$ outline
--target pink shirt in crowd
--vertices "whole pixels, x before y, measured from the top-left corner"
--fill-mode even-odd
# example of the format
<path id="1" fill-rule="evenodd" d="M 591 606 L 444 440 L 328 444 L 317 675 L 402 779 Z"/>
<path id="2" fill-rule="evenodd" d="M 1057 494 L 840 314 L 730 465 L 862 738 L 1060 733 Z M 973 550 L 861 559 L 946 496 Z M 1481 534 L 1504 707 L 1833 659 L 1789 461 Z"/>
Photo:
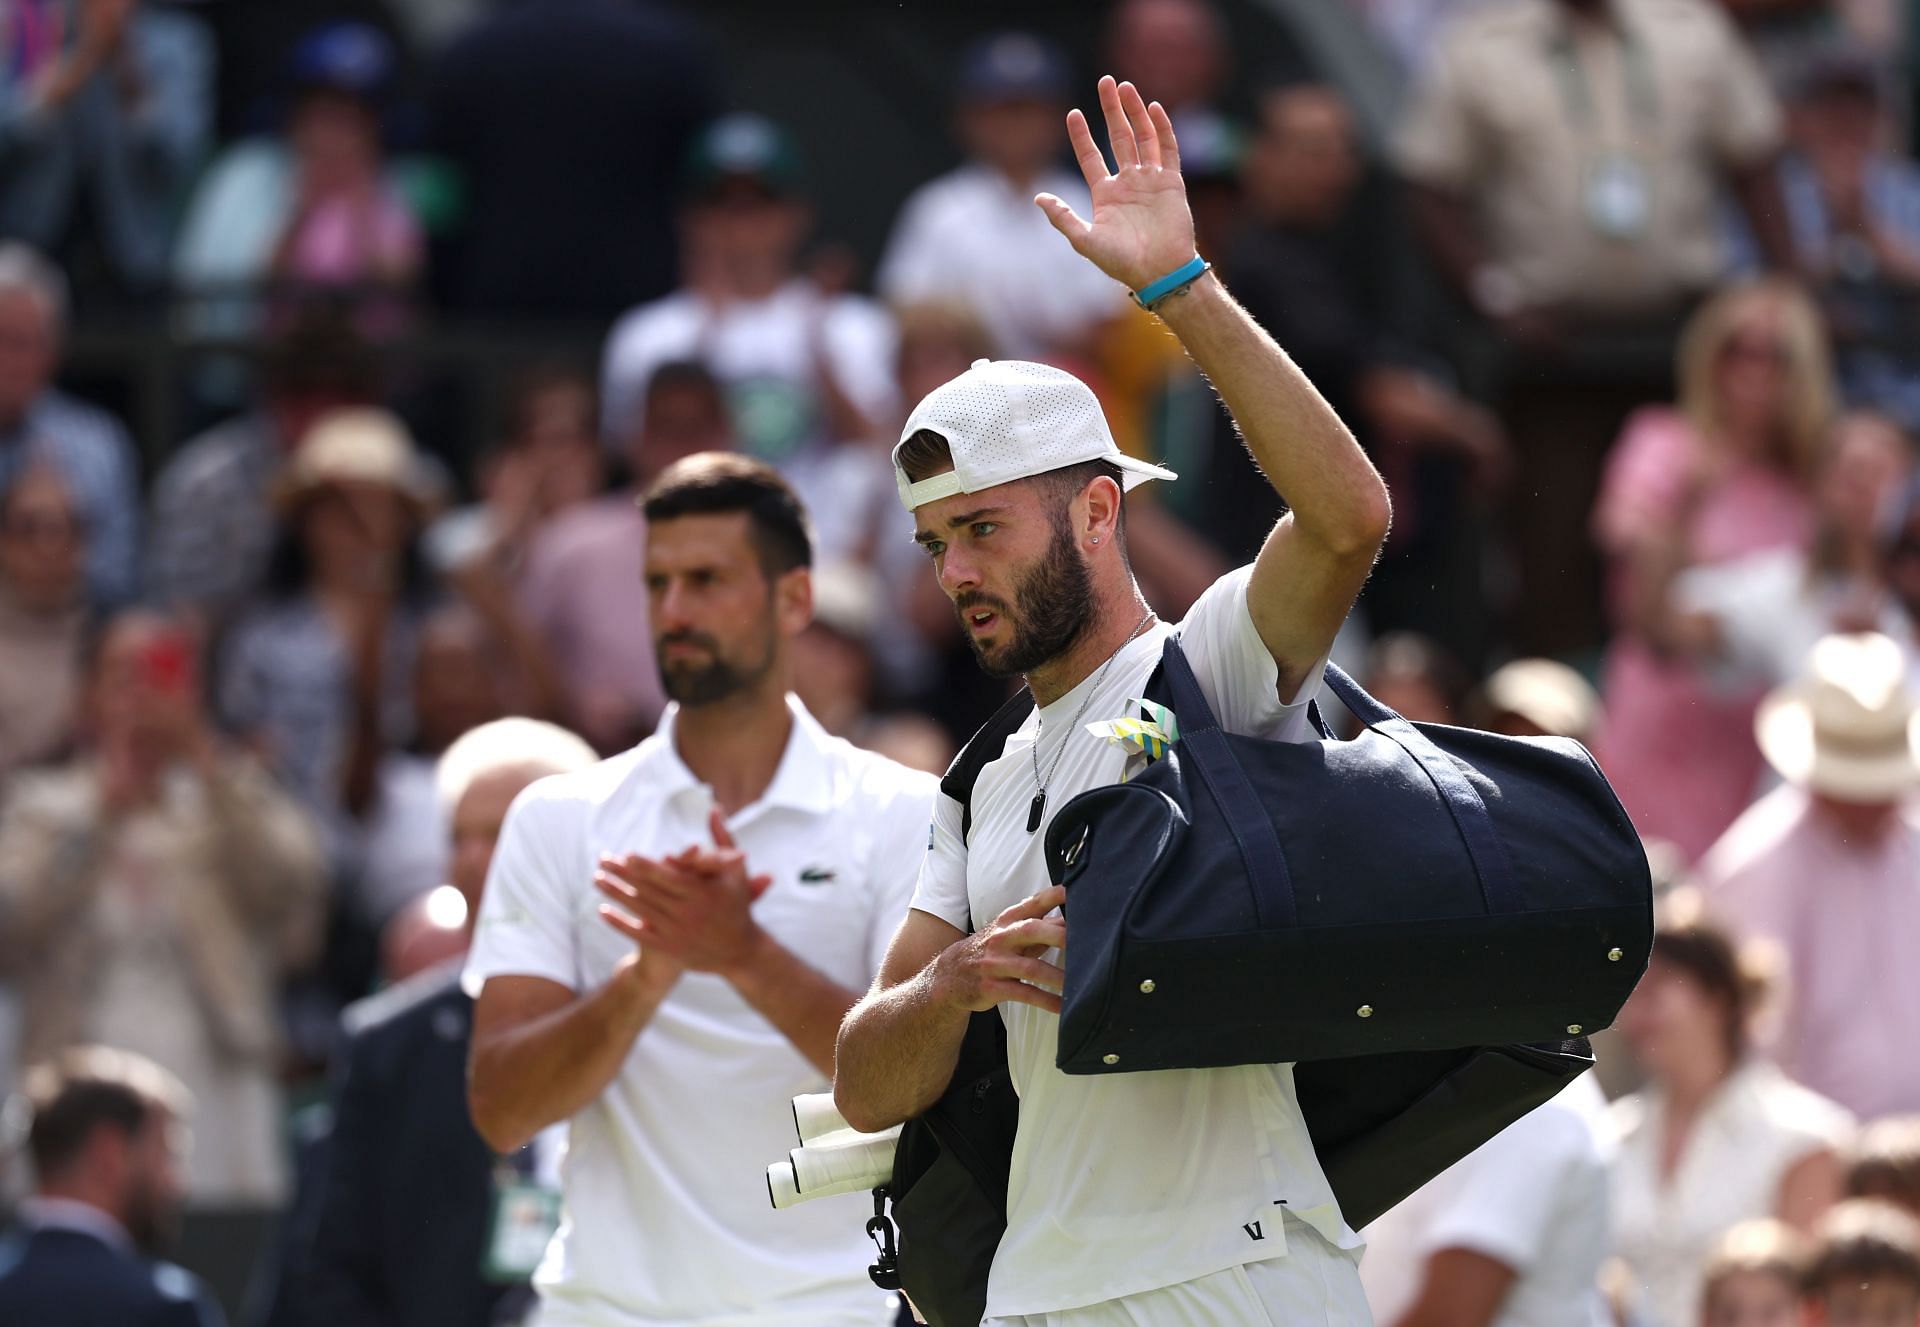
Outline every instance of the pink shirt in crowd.
<path id="1" fill-rule="evenodd" d="M 1769 1047 L 1790 1076 L 1864 1118 L 1920 1111 L 1920 1058 L 1911 1054 L 1920 1020 L 1920 963 L 1914 959 L 1914 938 L 1920 935 L 1920 806 L 1908 806 L 1887 838 L 1872 844 L 1846 842 L 1800 790 L 1782 786 L 1744 813 L 1700 864 L 1700 882 L 1716 915 L 1743 938 L 1763 938 L 1778 946 L 1787 960 L 1784 1009 L 1768 1036 Z"/>
<path id="2" fill-rule="evenodd" d="M 1760 689 L 1712 690 L 1700 667 L 1659 658 L 1639 639 L 1623 632 L 1608 650 L 1601 680 L 1607 708 L 1595 741 L 1596 754 L 1642 836 L 1673 842 L 1690 862 L 1696 860 L 1747 805 L 1759 785 L 1763 764 L 1751 729 Z M 1678 520 L 1698 441 L 1691 423 L 1671 408 L 1649 408 L 1633 415 L 1609 458 L 1594 515 L 1595 539 L 1619 567 L 1642 544 Z M 1813 517 L 1807 497 L 1791 478 L 1764 466 L 1736 465 L 1702 497 L 1686 533 L 1690 565 L 1715 564 L 1780 547 L 1805 547 L 1813 535 Z"/>
<path id="3" fill-rule="evenodd" d="M 630 495 L 622 492 L 570 510 L 558 516 L 533 542 L 521 584 L 522 609 L 545 641 L 573 699 L 584 733 L 602 749 L 627 746 L 651 730 L 665 704 L 652 644 L 644 579 L 645 521 Z"/>

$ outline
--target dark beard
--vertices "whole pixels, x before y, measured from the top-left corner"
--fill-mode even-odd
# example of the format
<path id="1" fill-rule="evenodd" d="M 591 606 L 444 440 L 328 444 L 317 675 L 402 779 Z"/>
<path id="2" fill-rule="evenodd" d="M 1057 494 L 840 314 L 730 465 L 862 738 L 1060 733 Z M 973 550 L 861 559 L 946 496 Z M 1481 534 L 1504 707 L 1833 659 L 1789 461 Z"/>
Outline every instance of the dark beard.
<path id="1" fill-rule="evenodd" d="M 697 707 L 717 703 L 755 687 L 766 678 L 774 664 L 774 648 L 770 637 L 764 656 L 757 665 L 744 666 L 726 659 L 713 639 L 699 633 L 685 632 L 663 639 L 658 643 L 657 654 L 664 693 L 669 699 L 688 707 Z M 693 663 L 684 659 L 668 662 L 663 647 L 670 643 L 690 643 L 699 645 L 710 653 L 711 661 L 704 663 Z"/>
<path id="2" fill-rule="evenodd" d="M 158 1191 L 141 1184 L 129 1193 L 123 1216 L 123 1225 L 136 1248 L 149 1257 L 160 1257 L 171 1249 L 178 1235 L 179 1213 Z"/>
<path id="3" fill-rule="evenodd" d="M 991 677 L 1006 678 L 1025 674 L 1061 656 L 1078 642 L 1093 620 L 1094 595 L 1090 570 L 1080 555 L 1064 511 L 1054 519 L 1052 539 L 1044 557 L 1028 571 L 1014 589 L 1014 614 L 1009 615 L 1001 601 L 985 595 L 964 596 L 955 602 L 964 626 L 966 614 L 976 608 L 990 608 L 1007 618 L 1012 638 L 991 658 L 971 632 L 968 639 L 983 670 Z"/>

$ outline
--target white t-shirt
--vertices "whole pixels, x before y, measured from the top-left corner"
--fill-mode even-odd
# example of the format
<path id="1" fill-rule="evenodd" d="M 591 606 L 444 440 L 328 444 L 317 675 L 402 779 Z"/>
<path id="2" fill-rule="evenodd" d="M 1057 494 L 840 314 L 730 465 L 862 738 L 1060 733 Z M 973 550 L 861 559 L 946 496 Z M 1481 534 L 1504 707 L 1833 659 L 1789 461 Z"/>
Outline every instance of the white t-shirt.
<path id="1" fill-rule="evenodd" d="M 823 563 L 859 556 L 889 508 L 897 514 L 897 491 L 886 451 L 864 440 L 829 436 L 818 386 L 814 345 L 816 324 L 837 385 L 870 421 L 882 423 L 897 418 L 896 333 L 890 314 L 871 300 L 841 295 L 824 302 L 812 284 L 795 279 L 762 300 L 732 304 L 719 313 L 685 290 L 632 310 L 616 323 L 607 341 L 602 382 L 604 431 L 610 439 L 625 440 L 636 421 L 654 371 L 669 361 L 695 359 L 703 362 L 723 385 L 739 449 L 775 465 L 791 482 L 816 523 L 816 559 Z"/>
<path id="2" fill-rule="evenodd" d="M 1428 1259 L 1445 1249 L 1464 1249 L 1492 1258 L 1515 1272 L 1515 1279 L 1491 1327 L 1604 1327 L 1612 1320 L 1596 1280 L 1609 1248 L 1609 1175 L 1612 1151 L 1604 1097 L 1591 1075 L 1582 1075 L 1550 1101 L 1525 1116 L 1414 1193 L 1365 1229 L 1368 1247 L 1360 1272 L 1377 1323 L 1391 1327 L 1411 1306 L 1420 1289 Z"/>
<path id="3" fill-rule="evenodd" d="M 1282 1207 L 1343 1248 L 1360 1244 L 1341 1218 L 1300 1114 L 1289 1065 L 1069 1077 L 1055 1068 L 1058 1017 L 1028 1005 L 1003 1003 L 1011 1073 L 1022 1104 L 1010 1179 L 1007 1228 L 989 1277 L 988 1317 L 1049 1313 L 1177 1284 L 1230 1267 L 1285 1254 Z M 932 839 L 912 905 L 965 930 L 973 918 L 983 924 L 1049 884 L 1040 832 L 1025 828 L 1035 787 L 1032 753 L 1038 719 L 1042 768 L 1060 760 L 1049 781 L 1047 806 L 1056 811 L 1078 792 L 1121 781 L 1130 760 L 1124 751 L 1086 732 L 1084 724 L 1125 715 L 1160 659 L 1164 640 L 1176 628 L 1205 696 L 1225 729 L 1293 741 L 1310 735 L 1307 707 L 1319 677 L 1291 704 L 1280 703 L 1275 663 L 1253 625 L 1246 598 L 1250 568 L 1240 568 L 1210 586 L 1178 628 L 1161 625 L 1125 646 L 1103 676 L 1097 673 L 1026 721 L 981 773 L 973 793 L 970 837 L 961 841 L 961 805 L 944 795 L 936 800 Z M 1091 692 L 1092 698 L 1072 731 L 1066 727 Z"/>
<path id="4" fill-rule="evenodd" d="M 672 989 L 605 1094 L 573 1118 L 563 1174 L 564 1222 L 534 1282 L 543 1296 L 542 1327 L 664 1327 L 669 1324 L 873 1327 L 891 1320 L 887 1302 L 865 1274 L 874 1250 L 863 1232 L 871 1201 L 858 1193 L 775 1212 L 766 1191 L 766 1166 L 796 1146 L 790 1098 L 828 1089 L 827 1080 L 723 979 L 690 972 Z M 865 990 L 906 912 L 914 869 L 922 854 L 935 780 L 828 735 L 789 697 L 795 727 L 767 794 L 727 822 L 754 871 L 773 874 L 773 886 L 753 905 L 754 918 L 782 945 L 844 988 Z M 675 710 L 670 707 L 659 731 L 634 749 L 586 770 L 539 780 L 516 799 L 496 850 L 463 982 L 472 994 L 491 976 L 532 974 L 584 993 L 603 984 L 632 945 L 601 920 L 591 878 L 600 853 L 668 854 L 707 840 L 711 796 L 674 751 Z"/>
<path id="5" fill-rule="evenodd" d="M 1006 357 L 1037 359 L 1080 340 L 1100 324 L 1125 311 L 1123 286 L 1078 255 L 1032 200 L 1037 193 L 1050 192 L 1066 201 L 1084 218 L 1090 215 L 1089 193 L 1080 177 L 1056 170 L 1041 177 L 1033 189 L 1017 189 L 1006 177 L 983 165 L 966 165 L 919 188 L 903 205 L 876 276 L 877 289 L 895 306 L 927 301 L 956 301 L 969 306 L 996 338 L 999 352 Z"/>

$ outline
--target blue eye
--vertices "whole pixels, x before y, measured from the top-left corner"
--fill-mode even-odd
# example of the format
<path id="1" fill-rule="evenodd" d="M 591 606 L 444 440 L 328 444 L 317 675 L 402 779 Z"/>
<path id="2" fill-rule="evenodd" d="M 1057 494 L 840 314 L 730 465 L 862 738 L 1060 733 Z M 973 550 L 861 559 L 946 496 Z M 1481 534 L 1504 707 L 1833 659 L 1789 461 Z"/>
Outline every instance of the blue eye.
<path id="1" fill-rule="evenodd" d="M 975 537 L 985 537 L 997 529 L 997 524 L 993 522 L 977 522 L 971 527 Z"/>
<path id="2" fill-rule="evenodd" d="M 937 557 L 945 551 L 945 545 L 943 541 L 929 540 L 923 542 L 921 546 L 929 557 Z"/>

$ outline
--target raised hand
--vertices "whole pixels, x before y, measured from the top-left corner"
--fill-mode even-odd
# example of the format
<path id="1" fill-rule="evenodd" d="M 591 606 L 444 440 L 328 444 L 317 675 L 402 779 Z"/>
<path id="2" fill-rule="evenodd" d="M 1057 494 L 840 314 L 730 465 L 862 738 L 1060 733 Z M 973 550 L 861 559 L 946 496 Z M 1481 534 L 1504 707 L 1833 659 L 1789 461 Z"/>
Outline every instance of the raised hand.
<path id="1" fill-rule="evenodd" d="M 1024 1003 L 1058 1015 L 1064 973 L 1059 966 L 1041 957 L 1050 950 L 1065 949 L 1065 921 L 1048 915 L 1065 901 L 1066 892 L 1061 886 L 1051 886 L 1003 911 L 989 926 L 952 945 L 935 960 L 936 981 L 947 1001 L 970 1011 L 983 1011 L 1002 1003 Z"/>
<path id="2" fill-rule="evenodd" d="M 1146 104 L 1133 84 L 1102 77 L 1098 90 L 1117 171 L 1109 173 L 1085 116 L 1077 107 L 1067 115 L 1068 136 L 1092 197 L 1092 220 L 1080 218 L 1067 203 L 1051 193 L 1037 196 L 1035 202 L 1079 254 L 1134 291 L 1180 268 L 1195 255 L 1194 228 L 1179 165 L 1179 155 L 1171 120 L 1160 103 Z"/>

